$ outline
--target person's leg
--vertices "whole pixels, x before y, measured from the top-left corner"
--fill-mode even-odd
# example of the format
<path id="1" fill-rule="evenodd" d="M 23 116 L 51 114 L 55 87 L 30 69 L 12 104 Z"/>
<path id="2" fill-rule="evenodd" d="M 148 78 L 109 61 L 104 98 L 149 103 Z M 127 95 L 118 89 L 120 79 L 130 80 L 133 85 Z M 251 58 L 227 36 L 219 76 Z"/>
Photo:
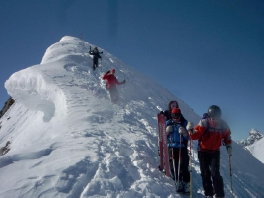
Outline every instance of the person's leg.
<path id="1" fill-rule="evenodd" d="M 190 178 L 189 165 L 189 157 L 187 148 L 182 148 L 181 157 L 181 164 L 180 169 L 181 167 L 180 174 L 180 179 L 181 179 L 185 182 L 187 183 L 190 182 Z"/>
<path id="2" fill-rule="evenodd" d="M 198 156 L 200 165 L 200 169 L 201 173 L 203 188 L 204 188 L 204 192 L 205 196 L 213 196 L 214 194 L 214 192 L 211 179 L 211 173 L 210 169 L 211 159 L 210 153 L 202 152 L 198 152 Z"/>
<path id="3" fill-rule="evenodd" d="M 113 102 L 114 101 L 114 97 L 113 90 L 111 87 L 108 89 L 110 97 L 110 101 Z"/>
<path id="4" fill-rule="evenodd" d="M 173 152 L 172 149 L 174 148 L 168 148 L 169 156 L 169 166 L 170 170 L 169 168 L 170 172 L 170 176 L 174 181 L 175 179 L 174 170 L 173 165 L 172 152 Z"/>
<path id="5" fill-rule="evenodd" d="M 112 90 L 112 102 L 115 103 L 119 100 L 119 96 L 118 91 L 116 87 L 113 87 Z"/>
<path id="6" fill-rule="evenodd" d="M 181 157 L 181 164 L 180 169 L 181 167 L 180 174 L 180 178 L 183 182 L 183 187 L 184 193 L 190 193 L 190 180 L 189 163 L 189 157 L 187 147 L 183 147 L 185 148 L 182 148 Z"/>
<path id="7" fill-rule="evenodd" d="M 93 59 L 93 70 L 95 70 L 96 66 L 96 61 L 97 60 Z"/>
<path id="8" fill-rule="evenodd" d="M 109 88 L 109 92 L 111 101 L 112 103 L 116 103 L 118 101 L 119 97 L 118 96 L 118 92 L 116 88 L 116 87 L 113 86 Z"/>
<path id="9" fill-rule="evenodd" d="M 98 59 L 99 58 L 95 59 L 95 67 L 98 67 Z"/>
<path id="10" fill-rule="evenodd" d="M 212 154 L 211 169 L 212 176 L 214 189 L 216 194 L 216 196 L 220 197 L 224 197 L 225 193 L 224 194 L 223 179 L 220 173 L 220 151 L 219 151 Z"/>

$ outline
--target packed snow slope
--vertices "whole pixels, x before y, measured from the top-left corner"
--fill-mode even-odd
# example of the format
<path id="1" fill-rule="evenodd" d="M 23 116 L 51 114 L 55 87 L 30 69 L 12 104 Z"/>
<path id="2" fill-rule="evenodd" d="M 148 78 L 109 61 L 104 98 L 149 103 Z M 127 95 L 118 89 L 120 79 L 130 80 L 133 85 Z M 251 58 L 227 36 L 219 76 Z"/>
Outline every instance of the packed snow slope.
<path id="1" fill-rule="evenodd" d="M 0 158 L 0 198 L 30 198 L 37 197 L 41 198 L 60 197 L 74 198 L 79 197 L 112 197 L 137 198 L 148 197 L 182 197 L 175 193 L 174 184 L 172 180 L 161 173 L 157 168 L 159 161 L 157 143 L 158 143 L 156 114 L 161 110 L 165 110 L 169 101 L 176 99 L 179 104 L 185 118 L 197 123 L 200 118 L 189 106 L 152 80 L 134 70 L 107 52 L 103 52 L 103 62 L 97 70 L 92 71 L 92 57 L 87 53 L 91 44 L 79 39 L 67 36 L 48 48 L 40 64 L 25 69 L 15 73 L 6 81 L 5 86 L 9 94 L 16 99 L 15 103 L 1 119 L 0 142 L 1 147 L 8 141 L 12 141 L 10 152 Z M 239 198 L 258 197 L 264 197 L 264 165 L 235 143 L 233 147 L 232 168 L 233 174 L 232 178 L 234 195 Z M 127 84 L 118 86 L 121 101 L 117 104 L 111 103 L 102 78 L 103 73 L 115 67 L 117 79 L 121 80 L 126 79 Z M 196 151 L 197 142 L 194 142 L 193 151 L 193 197 L 202 197 L 202 185 Z M 221 171 L 223 175 L 226 197 L 231 197 L 231 187 L 228 158 L 225 149 L 222 147 L 221 162 Z M 176 80 L 174 86 L 179 86 Z"/>
<path id="2" fill-rule="evenodd" d="M 264 150 L 264 138 L 261 139 L 257 141 L 253 144 L 246 147 L 245 148 L 250 151 L 251 154 L 263 163 L 264 163 L 264 154 L 263 156 Z"/>
<path id="3" fill-rule="evenodd" d="M 251 129 L 249 133 L 249 137 L 245 140 L 242 140 L 236 143 L 242 146 L 247 150 L 255 157 L 263 163 L 264 163 L 264 154 L 263 156 L 264 148 L 264 141 L 263 137 L 264 135 L 259 132 L 259 131 L 255 129 Z"/>

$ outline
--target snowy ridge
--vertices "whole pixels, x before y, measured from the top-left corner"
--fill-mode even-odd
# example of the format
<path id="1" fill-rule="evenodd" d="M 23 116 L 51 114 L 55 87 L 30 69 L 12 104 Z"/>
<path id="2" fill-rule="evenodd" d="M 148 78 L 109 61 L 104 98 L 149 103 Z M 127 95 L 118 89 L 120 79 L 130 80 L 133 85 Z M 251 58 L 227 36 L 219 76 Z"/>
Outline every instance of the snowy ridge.
<path id="1" fill-rule="evenodd" d="M 251 129 L 249 133 L 249 136 L 246 140 L 242 140 L 236 143 L 238 144 L 242 146 L 244 146 L 242 147 L 251 153 L 251 154 L 263 163 L 264 163 L 264 158 L 263 154 L 264 148 L 264 141 L 263 136 L 259 131 L 255 129 Z"/>
<path id="2" fill-rule="evenodd" d="M 246 140 L 242 140 L 238 142 L 236 142 L 242 146 L 249 146 L 253 144 L 258 141 L 264 137 L 259 131 L 255 129 L 251 129 L 249 133 L 249 136 Z"/>
<path id="3" fill-rule="evenodd" d="M 157 141 L 158 143 L 156 114 L 162 109 L 166 109 L 169 100 L 177 100 L 185 118 L 197 123 L 200 118 L 189 106 L 152 80 L 134 70 L 107 52 L 99 47 L 99 51 L 103 50 L 103 64 L 95 71 L 91 71 L 92 59 L 87 53 L 90 46 L 95 46 L 79 39 L 67 36 L 49 47 L 43 57 L 41 64 L 30 67 L 14 74 L 6 81 L 5 86 L 8 92 L 17 101 L 1 119 L 2 125 L 0 133 L 0 144 L 3 145 L 7 141 L 12 141 L 11 150 L 7 155 L 0 157 L 0 178 L 2 182 L 7 178 L 9 182 L 3 182 L 0 188 L 0 197 L 83 197 L 182 197 L 175 193 L 173 181 L 158 171 Z M 258 178 L 264 178 L 263 165 L 239 146 L 234 144 L 233 148 L 234 152 L 233 161 L 233 185 L 235 197 L 262 197 L 264 190 L 264 182 Z M 104 72 L 115 67 L 118 80 L 126 79 L 126 85 L 117 86 L 120 94 L 120 101 L 118 105 L 112 105 L 105 89 L 105 84 L 101 77 Z M 193 187 L 194 197 L 202 197 L 202 187 L 196 150 L 197 142 L 194 142 L 193 151 Z M 226 197 L 231 197 L 229 167 L 226 151 L 222 147 L 221 162 L 221 170 L 225 184 Z"/>

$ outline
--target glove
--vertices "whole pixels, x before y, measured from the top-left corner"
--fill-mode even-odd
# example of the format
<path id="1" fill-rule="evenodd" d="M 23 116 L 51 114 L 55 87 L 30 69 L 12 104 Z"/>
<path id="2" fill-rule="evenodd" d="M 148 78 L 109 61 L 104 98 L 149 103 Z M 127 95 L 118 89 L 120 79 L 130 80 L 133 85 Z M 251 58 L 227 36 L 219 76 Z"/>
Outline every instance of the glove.
<path id="1" fill-rule="evenodd" d="M 183 135 L 184 137 L 188 136 L 188 134 L 187 130 L 183 127 L 179 127 L 179 133 Z"/>
<path id="2" fill-rule="evenodd" d="M 166 127 L 166 132 L 168 136 L 173 130 L 173 127 L 174 126 L 170 125 Z"/>
<path id="3" fill-rule="evenodd" d="M 125 79 L 124 78 L 123 83 L 126 83 Z"/>
<path id="4" fill-rule="evenodd" d="M 106 72 L 106 74 L 110 73 L 110 70 Z"/>
<path id="5" fill-rule="evenodd" d="M 160 114 L 164 115 L 164 112 L 163 111 L 160 111 L 159 115 Z"/>
<path id="6" fill-rule="evenodd" d="M 189 121 L 186 127 L 186 128 L 188 131 L 192 130 L 194 126 L 192 122 Z"/>
<path id="7" fill-rule="evenodd" d="M 227 145 L 226 147 L 228 155 L 231 156 L 232 156 L 232 146 L 231 145 Z"/>

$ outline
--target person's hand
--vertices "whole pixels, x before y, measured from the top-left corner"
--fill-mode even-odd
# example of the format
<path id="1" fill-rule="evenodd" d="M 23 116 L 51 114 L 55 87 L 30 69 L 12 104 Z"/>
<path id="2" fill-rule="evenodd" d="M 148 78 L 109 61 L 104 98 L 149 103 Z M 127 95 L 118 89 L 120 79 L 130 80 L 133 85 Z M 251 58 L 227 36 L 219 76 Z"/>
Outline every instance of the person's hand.
<path id="1" fill-rule="evenodd" d="M 192 122 L 189 121 L 186 127 L 186 128 L 188 131 L 192 130 L 194 126 Z"/>
<path id="2" fill-rule="evenodd" d="M 184 137 L 188 136 L 188 134 L 187 130 L 183 127 L 181 127 L 183 126 L 179 127 L 179 133 L 183 135 Z"/>
<path id="3" fill-rule="evenodd" d="M 166 132 L 168 136 L 173 130 L 173 127 L 174 126 L 170 125 L 166 127 Z"/>
<path id="4" fill-rule="evenodd" d="M 232 156 L 232 146 L 231 145 L 227 145 L 226 148 L 227 152 L 229 156 Z"/>
<path id="5" fill-rule="evenodd" d="M 110 73 L 110 70 L 106 72 L 106 74 Z"/>

